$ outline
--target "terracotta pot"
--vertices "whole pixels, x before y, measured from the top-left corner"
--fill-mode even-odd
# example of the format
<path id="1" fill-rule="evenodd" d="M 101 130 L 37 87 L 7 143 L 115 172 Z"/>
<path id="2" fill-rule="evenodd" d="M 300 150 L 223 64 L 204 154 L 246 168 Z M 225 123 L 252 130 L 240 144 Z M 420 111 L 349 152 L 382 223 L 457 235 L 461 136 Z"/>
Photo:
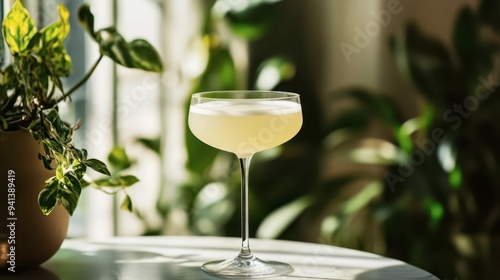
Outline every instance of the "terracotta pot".
<path id="1" fill-rule="evenodd" d="M 58 205 L 49 216 L 42 215 L 38 203 L 38 194 L 45 186 L 44 181 L 55 174 L 45 169 L 42 163 L 38 158 L 38 154 L 42 149 L 28 132 L 22 132 L 6 133 L 0 132 L 0 243 L 0 269 L 4 271 L 15 265 L 15 271 L 38 266 L 50 258 L 56 253 L 66 236 L 69 222 L 69 215 L 62 206 Z M 8 201 L 9 190 L 15 189 L 15 200 Z M 9 182 L 9 170 L 13 170 L 14 174 Z M 13 206 L 12 215 L 9 211 L 8 206 Z M 9 187 L 10 182 L 14 184 L 15 188 Z"/>

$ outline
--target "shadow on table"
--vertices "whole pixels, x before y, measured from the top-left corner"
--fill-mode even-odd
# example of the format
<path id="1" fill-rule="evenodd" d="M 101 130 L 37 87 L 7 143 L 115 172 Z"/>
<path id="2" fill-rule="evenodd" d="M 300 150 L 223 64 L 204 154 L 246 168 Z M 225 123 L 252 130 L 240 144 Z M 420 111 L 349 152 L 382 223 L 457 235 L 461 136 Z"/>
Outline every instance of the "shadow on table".
<path id="1" fill-rule="evenodd" d="M 333 266 L 328 270 L 323 268 L 319 270 L 319 274 L 312 271 L 305 273 L 299 269 L 290 275 L 286 275 L 287 279 L 302 280 L 418 280 L 439 280 L 439 279 L 427 272 L 407 264 L 402 264 L 400 265 L 396 265 L 380 268 L 369 269 L 364 272 L 359 273 L 359 268 L 342 266 Z"/>
<path id="2" fill-rule="evenodd" d="M 59 277 L 50 271 L 44 268 L 40 267 L 34 269 L 26 271 L 6 272 L 4 272 L 0 273 L 0 280 L 35 280 L 33 279 L 40 280 L 62 280 Z"/>
<path id="3" fill-rule="evenodd" d="M 103 249 L 83 252 L 69 249 L 61 249 L 56 256 L 48 263 L 42 266 L 55 274 L 60 278 L 46 278 L 52 280 L 66 279 L 77 280 L 102 279 L 176 279 L 189 280 L 212 279 L 202 272 L 200 268 L 201 264 L 191 259 L 189 255 L 181 255 L 170 257 L 155 253 L 125 250 L 127 251 Z M 42 278 L 26 278 L 29 279 L 37 279 L 43 280 Z"/>
<path id="4" fill-rule="evenodd" d="M 427 272 L 423 270 L 417 269 L 410 265 L 405 264 L 403 265 L 392 266 L 376 269 L 370 270 L 357 275 L 353 280 L 410 280 L 414 279 L 425 280 L 439 280 L 438 278 Z"/>
<path id="5" fill-rule="evenodd" d="M 354 276 L 346 275 L 348 274 L 336 273 L 340 275 L 334 276 L 316 276 L 294 275 L 288 275 L 287 278 L 299 280 L 418 280 L 439 280 L 439 279 L 425 271 L 417 269 L 410 265 L 398 265 L 396 266 L 392 266 L 370 270 L 359 274 Z M 340 272 L 343 268 L 337 268 Z"/>

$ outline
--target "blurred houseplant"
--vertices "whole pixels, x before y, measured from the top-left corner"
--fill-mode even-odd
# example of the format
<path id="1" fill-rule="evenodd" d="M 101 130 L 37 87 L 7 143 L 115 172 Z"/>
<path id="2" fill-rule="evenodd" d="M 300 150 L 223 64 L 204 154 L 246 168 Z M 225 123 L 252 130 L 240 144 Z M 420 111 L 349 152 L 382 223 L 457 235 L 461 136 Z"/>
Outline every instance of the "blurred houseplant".
<path id="1" fill-rule="evenodd" d="M 78 12 L 78 18 L 81 25 L 99 46 L 101 55 L 86 75 L 75 85 L 69 89 L 65 89 L 61 78 L 67 77 L 72 71 L 71 59 L 65 50 L 64 41 L 70 30 L 68 11 L 63 4 L 58 4 L 59 20 L 38 31 L 29 13 L 22 5 L 21 1 L 16 0 L 12 8 L 6 16 L 2 24 L 4 38 L 13 57 L 13 62 L 1 70 L 2 80 L 0 86 L 1 133 L 20 131 L 29 131 L 35 140 L 43 145 L 44 152 L 37 155 L 47 170 L 55 170 L 55 176 L 47 179 L 45 185 L 39 196 L 39 203 L 41 211 L 48 216 L 57 204 L 62 204 L 69 214 L 73 213 L 77 205 L 82 188 L 90 184 L 99 188 L 108 187 L 127 187 L 138 181 L 134 176 L 128 175 L 120 176 L 111 174 L 106 165 L 99 160 L 87 158 L 87 150 L 74 147 L 72 140 L 73 133 L 80 126 L 80 122 L 72 126 L 60 119 L 57 105 L 71 99 L 71 94 L 88 80 L 104 56 L 111 58 L 114 62 L 127 67 L 156 72 L 162 72 L 162 66 L 158 53 L 147 41 L 139 39 L 127 42 L 114 27 L 94 31 L 94 19 L 88 5 L 82 5 Z M 83 178 L 88 167 L 109 177 L 89 182 Z M 128 195 L 123 203 L 126 208 L 131 203 Z M 120 158 L 110 156 L 116 160 Z"/>
<path id="2" fill-rule="evenodd" d="M 321 143 L 321 159 L 335 158 L 344 160 L 344 164 L 353 163 L 355 168 L 317 184 L 317 190 L 312 192 L 315 203 L 306 204 L 307 200 L 296 200 L 295 205 L 301 206 L 300 217 L 291 225 L 277 225 L 274 218 L 274 227 L 286 229 L 265 237 L 288 236 L 307 236 L 301 225 L 306 222 L 315 224 L 322 241 L 375 252 L 401 259 L 430 271 L 442 279 L 496 279 L 498 274 L 498 251 L 500 247 L 500 195 L 498 171 L 500 164 L 498 109 L 500 105 L 500 77 L 495 66 L 499 56 L 500 6 L 497 1 L 482 0 L 477 11 L 465 6 L 459 13 L 454 26 L 452 49 L 424 33 L 414 24 L 408 24 L 403 32 L 391 38 L 390 45 L 397 65 L 403 74 L 411 79 L 420 93 L 423 105 L 418 116 L 408 119 L 404 117 L 400 104 L 389 96 L 361 88 L 350 88 L 332 93 L 332 103 L 349 102 L 357 105 L 345 111 L 327 128 L 328 133 Z M 372 136 L 366 129 L 375 124 L 389 137 Z"/>

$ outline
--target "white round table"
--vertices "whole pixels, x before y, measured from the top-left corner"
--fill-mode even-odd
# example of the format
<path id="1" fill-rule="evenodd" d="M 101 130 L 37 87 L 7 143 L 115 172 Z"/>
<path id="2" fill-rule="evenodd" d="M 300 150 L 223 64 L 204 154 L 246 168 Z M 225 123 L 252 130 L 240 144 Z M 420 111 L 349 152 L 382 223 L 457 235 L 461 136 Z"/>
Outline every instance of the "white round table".
<path id="1" fill-rule="evenodd" d="M 118 237 L 105 240 L 66 240 L 56 255 L 36 270 L 23 273 L 12 273 L 17 277 L 7 279 L 68 280 L 138 280 L 143 279 L 147 280 L 166 279 L 178 280 L 219 279 L 203 272 L 200 268 L 201 264 L 210 260 L 234 258 L 239 251 L 240 238 L 179 236 L 159 236 L 157 237 Z M 423 279 L 434 280 L 438 278 L 423 270 L 400 261 L 360 251 L 320 244 L 275 240 L 266 240 L 250 239 L 250 246 L 254 254 L 261 259 L 287 262 L 295 268 L 292 274 L 267 279 L 307 280 L 316 279 L 341 280 L 345 279 L 368 280 L 388 280 Z"/>

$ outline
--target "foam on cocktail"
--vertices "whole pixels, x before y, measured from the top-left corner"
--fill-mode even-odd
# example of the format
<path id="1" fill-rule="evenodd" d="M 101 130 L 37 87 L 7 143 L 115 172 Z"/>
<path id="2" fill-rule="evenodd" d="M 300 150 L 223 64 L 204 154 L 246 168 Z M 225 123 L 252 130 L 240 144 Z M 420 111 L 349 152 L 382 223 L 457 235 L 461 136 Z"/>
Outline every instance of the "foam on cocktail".
<path id="1" fill-rule="evenodd" d="M 296 113 L 301 111 L 301 106 L 297 103 L 289 101 L 260 101 L 244 100 L 240 101 L 236 100 L 237 101 L 214 101 L 197 104 L 191 107 L 189 110 L 197 114 L 218 115 L 260 115 L 267 114 L 276 115 Z"/>

